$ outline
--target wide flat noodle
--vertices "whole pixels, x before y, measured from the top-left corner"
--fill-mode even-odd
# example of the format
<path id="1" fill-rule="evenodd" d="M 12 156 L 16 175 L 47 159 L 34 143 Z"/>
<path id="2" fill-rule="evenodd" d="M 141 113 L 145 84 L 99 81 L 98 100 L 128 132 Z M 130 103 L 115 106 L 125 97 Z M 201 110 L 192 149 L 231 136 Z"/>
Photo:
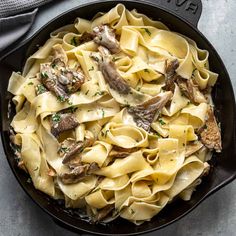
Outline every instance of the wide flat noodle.
<path id="1" fill-rule="evenodd" d="M 107 13 L 97 13 L 92 20 L 77 18 L 73 24 L 64 26 L 54 31 L 42 47 L 26 60 L 22 74 L 13 72 L 9 80 L 8 90 L 13 96 L 12 100 L 16 107 L 16 114 L 10 123 L 15 133 L 14 143 L 19 150 L 18 157 L 19 165 L 28 172 L 35 188 L 56 199 L 61 198 L 65 200 L 65 206 L 72 208 L 84 208 L 97 218 L 105 216 L 104 222 L 108 222 L 119 216 L 139 225 L 155 216 L 174 198 L 179 197 L 186 201 L 190 199 L 195 189 L 209 169 L 207 162 L 212 157 L 212 151 L 202 145 L 199 139 L 199 133 L 206 123 L 212 102 L 209 90 L 216 82 L 219 75 L 209 70 L 209 52 L 199 48 L 193 40 L 178 33 L 172 32 L 162 23 L 151 19 L 135 10 L 129 11 L 123 4 L 118 4 Z M 76 91 L 67 88 L 68 98 L 64 100 L 55 95 L 55 91 L 43 84 L 43 79 L 48 79 L 49 75 L 42 72 L 42 66 L 49 66 L 56 77 L 61 76 L 60 89 L 65 89 L 69 82 L 64 77 L 68 73 L 73 76 L 82 72 L 83 81 Z M 115 35 L 120 48 L 105 57 L 101 53 L 101 46 L 93 39 L 95 32 L 93 27 L 104 27 L 106 24 Z M 192 100 L 178 82 L 180 78 L 184 85 L 191 81 L 199 89 L 198 94 L 204 94 L 207 101 L 198 103 Z M 74 120 L 75 125 L 56 135 L 52 131 L 52 124 L 56 130 L 62 117 L 69 114 Z M 168 90 L 167 79 L 173 79 L 171 89 L 173 96 L 164 104 L 152 104 L 152 98 L 163 94 L 163 90 Z M 124 86 L 128 88 L 128 92 L 122 93 L 108 80 L 110 73 L 117 73 L 112 79 L 123 80 Z M 114 68 L 105 76 L 100 64 L 107 58 Z M 150 132 L 144 130 L 135 117 L 150 124 Z M 173 72 L 168 72 L 167 67 L 173 61 L 179 65 Z M 130 110 L 137 112 L 135 116 Z M 67 122 L 61 126 L 68 126 Z M 55 81 L 50 85 L 55 86 Z"/>

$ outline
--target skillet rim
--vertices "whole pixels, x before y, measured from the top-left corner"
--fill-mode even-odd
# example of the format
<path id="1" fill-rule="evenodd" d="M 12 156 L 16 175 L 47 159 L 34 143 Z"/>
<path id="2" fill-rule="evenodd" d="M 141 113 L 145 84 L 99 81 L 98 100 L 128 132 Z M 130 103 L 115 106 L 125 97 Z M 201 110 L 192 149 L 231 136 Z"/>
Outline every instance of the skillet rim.
<path id="1" fill-rule="evenodd" d="M 199 35 L 204 42 L 208 44 L 209 48 L 210 48 L 221 65 L 221 68 L 228 80 L 229 84 L 232 102 L 234 104 L 233 111 L 233 117 L 236 117 L 235 102 L 235 98 L 233 89 L 229 74 L 221 58 L 214 47 L 206 37 L 200 32 L 198 28 L 193 25 L 188 21 L 171 10 L 166 9 L 151 2 L 134 0 L 127 0 L 129 1 L 122 0 L 120 1 L 106 0 L 104 1 L 95 1 L 79 5 L 68 10 L 58 15 L 42 26 L 33 34 L 27 39 L 21 42 L 14 48 L 5 54 L 0 58 L 0 62 L 6 58 L 11 55 L 16 51 L 23 47 L 37 37 L 37 35 L 54 22 L 60 18 L 69 14 L 81 8 L 87 7 L 93 4 L 101 4 L 108 3 L 116 5 L 120 3 L 126 5 L 126 3 L 130 4 L 141 5 L 144 7 L 147 5 L 159 9 L 164 12 L 172 15 L 177 18 L 182 22 L 186 24 L 194 31 Z M 110 233 L 103 233 L 91 231 L 87 229 L 81 229 L 67 222 L 55 215 L 39 203 L 39 201 L 32 197 L 28 190 L 24 187 L 22 179 L 19 178 L 15 168 L 11 165 L 10 158 L 6 150 L 7 144 L 2 131 L 1 136 L 4 152 L 9 165 L 16 178 L 18 182 L 25 192 L 33 201 L 35 203 L 54 220 L 57 224 L 61 225 L 66 228 L 77 232 L 82 230 L 84 232 L 99 235 L 115 235 Z M 219 190 L 231 182 L 236 178 L 236 170 L 235 173 L 225 180 L 211 189 L 196 203 L 189 209 L 179 216 L 168 222 L 157 227 L 144 230 L 140 232 L 129 233 L 119 234 L 120 235 L 133 235 L 142 234 L 158 230 L 163 228 L 177 221 L 188 214 L 193 210 L 202 202 L 211 195 Z M 236 140 L 235 139 L 235 122 L 234 125 L 234 131 L 232 139 Z M 2 115 L 1 117 L 1 126 L 2 124 Z"/>

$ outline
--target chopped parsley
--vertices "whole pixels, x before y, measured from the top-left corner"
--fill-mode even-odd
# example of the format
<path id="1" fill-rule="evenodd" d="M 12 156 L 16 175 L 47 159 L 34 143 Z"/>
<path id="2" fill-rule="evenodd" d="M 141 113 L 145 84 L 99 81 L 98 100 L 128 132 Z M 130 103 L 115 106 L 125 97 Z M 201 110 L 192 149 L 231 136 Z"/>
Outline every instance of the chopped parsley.
<path id="1" fill-rule="evenodd" d="M 58 114 L 53 114 L 52 117 L 52 121 L 57 123 L 60 122 L 61 118 L 62 117 Z"/>
<path id="2" fill-rule="evenodd" d="M 151 72 L 147 69 L 144 69 L 144 72 L 149 73 Z"/>
<path id="3" fill-rule="evenodd" d="M 162 125 L 163 125 L 167 124 L 161 119 L 159 119 L 159 123 Z"/>
<path id="4" fill-rule="evenodd" d="M 68 107 L 69 112 L 74 113 L 77 109 L 77 107 L 73 106 L 69 108 Z"/>
<path id="5" fill-rule="evenodd" d="M 94 70 L 94 66 L 92 66 L 89 70 L 89 71 L 93 71 Z"/>
<path id="6" fill-rule="evenodd" d="M 131 208 L 130 207 L 130 212 L 132 215 L 135 214 L 135 211 Z"/>
<path id="7" fill-rule="evenodd" d="M 105 137 L 106 139 L 107 133 L 110 131 L 108 130 L 104 131 L 101 131 L 101 136 Z"/>
<path id="8" fill-rule="evenodd" d="M 113 56 L 112 61 L 115 62 L 121 58 L 117 57 L 114 57 Z"/>
<path id="9" fill-rule="evenodd" d="M 48 74 L 45 72 L 41 72 L 40 76 L 41 74 L 41 78 L 45 78 L 44 79 L 48 78 Z"/>
<path id="10" fill-rule="evenodd" d="M 67 101 L 68 105 L 73 105 L 73 103 L 68 99 Z"/>
<path id="11" fill-rule="evenodd" d="M 105 111 L 102 109 L 101 108 L 102 114 L 103 119 L 105 115 Z"/>
<path id="12" fill-rule="evenodd" d="M 150 33 L 149 29 L 145 28 L 141 28 L 150 36 L 151 36 L 151 31 Z"/>
<path id="13" fill-rule="evenodd" d="M 198 69 L 195 68 L 192 73 L 191 77 L 193 78 L 195 74 L 195 71 Z"/>
<path id="14" fill-rule="evenodd" d="M 33 82 L 29 82 L 28 85 L 33 85 Z"/>
<path id="15" fill-rule="evenodd" d="M 69 152 L 69 148 L 67 147 L 60 147 L 59 149 L 59 153 L 60 152 L 66 153 Z"/>
<path id="16" fill-rule="evenodd" d="M 57 98 L 58 101 L 63 102 L 66 100 L 64 96 L 59 95 Z"/>
<path id="17" fill-rule="evenodd" d="M 55 65 L 57 64 L 53 63 L 51 65 L 53 69 L 57 66 Z"/>
<path id="18" fill-rule="evenodd" d="M 89 91 L 88 89 L 85 93 L 85 95 L 87 95 Z"/>
<path id="19" fill-rule="evenodd" d="M 87 112 L 92 112 L 93 110 L 92 109 L 88 109 Z"/>
<path id="20" fill-rule="evenodd" d="M 79 45 L 77 43 L 76 37 L 73 37 L 70 42 L 71 45 L 75 46 Z"/>
<path id="21" fill-rule="evenodd" d="M 104 95 L 105 91 L 100 91 L 96 92 L 93 96 L 102 95 Z"/>
<path id="22" fill-rule="evenodd" d="M 36 90 L 38 95 L 43 93 L 46 92 L 46 88 L 41 84 L 39 84 L 36 86 Z"/>
<path id="23" fill-rule="evenodd" d="M 33 171 L 37 171 L 39 168 L 40 167 L 36 167 Z"/>

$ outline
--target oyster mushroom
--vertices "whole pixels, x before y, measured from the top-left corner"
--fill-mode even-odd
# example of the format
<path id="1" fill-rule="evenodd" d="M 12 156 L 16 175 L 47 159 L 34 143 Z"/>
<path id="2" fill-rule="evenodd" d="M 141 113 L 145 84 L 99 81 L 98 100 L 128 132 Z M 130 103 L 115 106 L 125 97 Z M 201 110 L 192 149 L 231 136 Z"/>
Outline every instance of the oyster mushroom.
<path id="1" fill-rule="evenodd" d="M 213 149 L 215 149 L 216 152 L 221 152 L 222 148 L 221 137 L 220 129 L 216 121 L 213 110 L 214 109 L 210 108 L 208 110 L 208 118 L 207 118 L 205 126 L 206 126 L 200 134 L 201 140 L 204 145 L 208 148 L 212 150 Z"/>
<path id="2" fill-rule="evenodd" d="M 107 25 L 102 25 L 95 27 L 93 30 L 93 32 L 95 36 L 93 40 L 94 40 L 94 42 L 105 47 L 111 51 L 112 53 L 116 53 L 120 51 L 119 43 L 116 39 L 114 31 Z"/>
<path id="3" fill-rule="evenodd" d="M 57 113 L 51 116 L 51 133 L 56 137 L 61 133 L 65 131 L 70 130 L 76 128 L 79 124 L 79 123 L 75 117 L 72 113 L 68 113 L 60 114 Z"/>
<path id="4" fill-rule="evenodd" d="M 177 80 L 176 80 L 179 87 L 181 91 L 192 103 L 196 104 L 205 103 L 207 102 L 205 97 L 204 96 L 200 91 L 197 85 L 195 85 L 192 79 L 187 79 L 189 80 L 184 79 L 179 76 L 178 76 Z"/>
<path id="5" fill-rule="evenodd" d="M 138 126 L 149 132 L 150 130 L 151 123 L 153 122 L 155 118 L 158 118 L 156 116 L 166 104 L 172 97 L 173 93 L 169 91 L 158 95 L 143 103 L 134 107 L 129 107 L 128 109 L 128 113 L 133 116 L 133 118 L 137 125 Z"/>
<path id="6" fill-rule="evenodd" d="M 97 212 L 96 216 L 94 217 L 94 221 L 96 222 L 100 222 L 106 218 L 115 208 L 115 205 L 114 204 L 110 204 L 106 206 Z"/>
<path id="7" fill-rule="evenodd" d="M 64 184 L 73 184 L 77 183 L 83 179 L 84 178 L 91 175 L 95 172 L 100 169 L 97 163 L 93 162 L 94 163 L 88 164 L 80 165 L 70 170 L 70 171 L 59 175 L 59 177 Z"/>
<path id="8" fill-rule="evenodd" d="M 130 148 L 126 149 L 118 146 L 113 146 L 113 149 L 110 151 L 109 156 L 109 157 L 116 158 L 122 158 L 126 157 L 132 153 L 138 151 L 138 148 Z"/>
<path id="9" fill-rule="evenodd" d="M 124 95 L 128 94 L 131 90 L 130 86 L 127 83 L 120 75 L 117 70 L 115 64 L 111 59 L 109 51 L 105 48 L 101 46 L 98 49 L 100 53 L 100 55 L 98 56 L 94 56 L 92 53 L 91 56 L 94 60 L 98 62 L 99 68 L 103 75 L 105 80 L 108 84 L 110 88 L 115 90 L 119 92 L 120 94 L 124 94 Z"/>

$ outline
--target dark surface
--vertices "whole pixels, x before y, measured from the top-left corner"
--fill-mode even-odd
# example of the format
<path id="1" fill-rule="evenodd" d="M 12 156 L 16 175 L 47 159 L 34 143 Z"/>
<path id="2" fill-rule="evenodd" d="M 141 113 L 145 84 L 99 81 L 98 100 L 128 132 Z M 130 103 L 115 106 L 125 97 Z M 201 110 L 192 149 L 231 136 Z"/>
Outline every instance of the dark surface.
<path id="1" fill-rule="evenodd" d="M 173 23 L 168 25 L 174 30 L 183 33 L 195 39 L 201 47 L 209 50 L 213 59 L 211 65 L 211 69 L 219 73 L 221 79 L 215 91 L 215 100 L 217 109 L 225 112 L 221 112 L 221 117 L 218 117 L 222 123 L 223 135 L 223 153 L 216 158 L 220 161 L 215 163 L 215 167 L 214 170 L 205 182 L 199 187 L 192 200 L 186 204 L 187 203 L 180 202 L 172 206 L 162 212 L 154 223 L 148 223 L 135 229 L 139 229 L 144 230 L 150 227 L 157 226 L 163 223 L 166 223 L 178 215 L 180 215 L 185 211 L 189 209 L 203 198 L 206 193 L 213 189 L 224 180 L 226 181 L 228 178 L 232 177 L 235 171 L 235 149 L 231 148 L 233 146 L 231 142 L 232 140 L 231 136 L 234 131 L 234 101 L 232 98 L 232 89 L 226 72 L 222 66 L 221 62 L 210 45 L 203 41 L 196 31 L 186 24 L 182 24 L 180 20 L 176 20 L 170 15 L 164 12 L 160 11 L 157 17 L 162 17 L 164 22 L 167 21 Z M 11 58 L 8 58 L 8 62 L 4 66 L 3 81 L 1 90 L 3 95 L 2 101 L 6 98 L 5 94 L 8 75 L 6 74 L 12 70 L 20 70 L 20 65 L 22 53 Z M 43 195 L 31 188 L 31 185 L 25 183 L 26 179 L 23 179 L 23 183 L 32 195 L 37 195 L 38 199 L 44 207 L 48 208 L 56 214 L 58 214 L 57 210 L 53 208 L 53 205 L 48 205 Z M 129 230 L 134 230 L 134 227 L 129 227 L 129 223 L 125 222 L 122 227 L 116 226 L 116 229 L 111 231 L 111 233 L 120 233 Z M 137 6 L 136 8 L 141 12 L 155 18 L 156 12 L 153 7 L 145 11 L 142 6 L 139 10 Z M 42 35 L 46 38 L 38 37 L 43 41 L 33 43 L 36 44 L 41 44 L 47 37 L 47 32 Z M 3 130 L 6 130 L 8 125 L 6 116 L 5 116 Z M 5 144 L 7 147 L 8 141 L 8 136 L 4 131 Z M 93 8 L 89 8 L 91 16 L 96 10 L 93 5 Z M 63 17 L 63 22 L 57 21 L 63 25 L 66 23 L 66 17 Z M 68 20 L 74 19 L 74 14 L 70 14 Z M 16 170 L 17 174 L 22 177 L 22 173 L 17 169 Z M 6 102 L 2 102 L 3 108 L 6 109 Z M 76 220 L 66 217 L 71 223 Z M 11 162 L 14 167 L 15 162 L 12 158 Z M 80 227 L 82 227 L 84 223 L 80 222 Z M 6 115 L 6 110 L 2 113 Z M 92 230 L 91 225 L 88 230 Z M 51 27 L 48 32 L 52 31 Z M 79 15 L 83 17 L 83 13 Z M 74 224 L 79 225 L 75 221 Z M 31 54 L 29 50 L 28 53 Z"/>

